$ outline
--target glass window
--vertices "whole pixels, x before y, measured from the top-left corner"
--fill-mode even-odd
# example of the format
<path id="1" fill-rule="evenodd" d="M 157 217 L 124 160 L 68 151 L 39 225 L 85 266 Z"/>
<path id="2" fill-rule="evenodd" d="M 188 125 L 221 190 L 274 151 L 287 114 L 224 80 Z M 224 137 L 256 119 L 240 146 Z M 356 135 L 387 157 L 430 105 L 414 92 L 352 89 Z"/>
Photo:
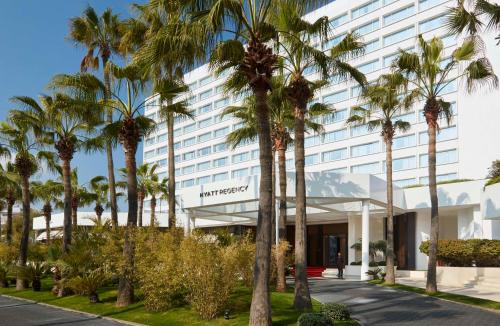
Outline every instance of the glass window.
<path id="1" fill-rule="evenodd" d="M 331 124 L 337 122 L 342 121 L 346 119 L 348 114 L 347 109 L 342 109 L 338 110 L 335 110 L 334 112 L 326 114 L 323 118 L 323 124 Z"/>
<path id="2" fill-rule="evenodd" d="M 232 162 L 233 164 L 242 162 L 247 161 L 250 159 L 250 153 L 248 152 L 245 152 L 241 153 L 232 155 Z"/>
<path id="3" fill-rule="evenodd" d="M 174 173 L 176 176 L 180 176 L 181 174 L 181 168 L 176 168 L 174 171 Z"/>
<path id="4" fill-rule="evenodd" d="M 158 167 L 163 167 L 167 166 L 167 159 L 162 159 L 157 161 Z"/>
<path id="5" fill-rule="evenodd" d="M 184 147 L 191 146 L 195 144 L 196 144 L 196 137 L 193 137 L 183 140 L 183 145 Z"/>
<path id="6" fill-rule="evenodd" d="M 156 141 L 155 137 L 150 137 L 152 138 L 147 138 L 145 142 L 147 147 L 148 146 L 155 144 Z"/>
<path id="7" fill-rule="evenodd" d="M 196 130 L 196 123 L 194 123 L 189 125 L 188 125 L 183 128 L 184 135 L 186 133 L 188 133 Z"/>
<path id="8" fill-rule="evenodd" d="M 214 182 L 226 180 L 228 179 L 228 172 L 221 172 L 223 173 L 214 174 L 213 176 L 213 180 Z"/>
<path id="9" fill-rule="evenodd" d="M 165 133 L 157 136 L 157 140 L 158 142 L 162 142 L 167 141 L 167 134 Z"/>
<path id="10" fill-rule="evenodd" d="M 182 188 L 190 187 L 195 185 L 195 183 L 194 179 L 190 179 L 186 180 L 183 180 L 182 183 Z"/>
<path id="11" fill-rule="evenodd" d="M 155 156 L 155 150 L 149 150 L 151 151 L 146 151 L 144 154 L 144 158 L 147 159 L 151 158 Z"/>
<path id="12" fill-rule="evenodd" d="M 207 141 L 211 139 L 211 132 L 207 132 L 207 133 L 202 134 L 198 136 L 198 141 L 199 143 Z"/>
<path id="13" fill-rule="evenodd" d="M 404 29 L 387 35 L 383 37 L 383 40 L 384 46 L 388 46 L 410 38 L 414 36 L 415 34 L 415 29 L 413 25 Z"/>
<path id="14" fill-rule="evenodd" d="M 211 176 L 202 176 L 204 177 L 199 177 L 196 179 L 196 183 L 197 185 L 201 185 L 206 184 L 211 182 Z"/>
<path id="15" fill-rule="evenodd" d="M 379 38 L 372 40 L 366 43 L 365 46 L 365 53 L 369 53 L 379 49 L 380 47 L 380 45 Z"/>
<path id="16" fill-rule="evenodd" d="M 184 153 L 183 155 L 183 159 L 184 161 L 194 159 L 195 157 L 195 151 L 191 151 L 191 152 Z"/>
<path id="17" fill-rule="evenodd" d="M 227 144 L 225 143 L 220 143 L 213 146 L 213 152 L 215 153 L 225 151 L 227 150 Z"/>
<path id="18" fill-rule="evenodd" d="M 220 85 L 216 87 L 215 90 L 215 94 L 219 94 L 223 92 L 224 90 L 224 85 Z"/>
<path id="19" fill-rule="evenodd" d="M 295 166 L 295 164 L 294 159 L 288 159 L 285 161 L 286 169 L 287 171 L 294 170 Z"/>
<path id="20" fill-rule="evenodd" d="M 177 137 L 182 135 L 182 129 L 180 128 L 176 129 L 175 129 L 173 133 L 174 137 Z"/>
<path id="21" fill-rule="evenodd" d="M 342 149 L 338 149 L 322 153 L 322 161 L 324 162 L 328 162 L 332 161 L 341 160 L 347 158 L 348 153 L 347 148 L 340 148 Z"/>
<path id="22" fill-rule="evenodd" d="M 377 59 L 378 60 L 371 61 L 367 63 L 357 66 L 357 69 L 364 74 L 367 74 L 375 71 L 379 69 L 379 60 Z"/>
<path id="23" fill-rule="evenodd" d="M 167 176 L 167 172 L 160 172 L 162 173 L 157 173 L 158 179 L 161 180 L 165 179 Z"/>
<path id="24" fill-rule="evenodd" d="M 317 145 L 321 144 L 320 143 L 320 137 L 317 135 L 315 136 L 308 137 L 304 139 L 304 146 L 305 148 Z"/>
<path id="25" fill-rule="evenodd" d="M 175 155 L 174 158 L 174 162 L 177 163 L 181 162 L 181 155 L 179 154 L 180 155 Z"/>
<path id="26" fill-rule="evenodd" d="M 203 114 L 211 111 L 212 109 L 212 105 L 211 103 L 206 105 L 205 105 L 199 108 L 198 110 L 199 114 Z"/>
<path id="27" fill-rule="evenodd" d="M 439 142 L 453 139 L 457 138 L 458 134 L 457 133 L 457 129 L 456 125 L 451 127 L 445 128 L 440 129 L 440 130 L 436 137 L 436 141 Z M 428 144 L 428 135 L 426 131 L 419 133 L 419 144 L 421 145 Z"/>
<path id="28" fill-rule="evenodd" d="M 384 6 L 395 2 L 400 0 L 384 0 L 383 3 Z"/>
<path id="29" fill-rule="evenodd" d="M 452 46 L 457 44 L 456 36 L 452 35 L 448 35 L 448 36 L 441 37 L 441 39 L 445 48 L 448 47 Z"/>
<path id="30" fill-rule="evenodd" d="M 458 91 L 457 90 L 457 79 L 453 80 L 444 86 L 439 93 L 441 94 L 445 94 Z"/>
<path id="31" fill-rule="evenodd" d="M 199 80 L 199 85 L 200 87 L 206 85 L 212 81 L 213 80 L 212 76 L 208 76 L 206 77 L 205 77 Z"/>
<path id="32" fill-rule="evenodd" d="M 458 174 L 456 173 L 446 173 L 448 174 L 444 174 L 438 175 L 436 177 L 436 182 L 443 182 L 447 181 L 454 180 L 458 179 Z M 429 183 L 429 179 L 426 175 L 426 177 L 420 177 L 419 182 L 419 183 L 424 185 Z"/>
<path id="33" fill-rule="evenodd" d="M 410 169 L 414 169 L 417 167 L 416 164 L 416 157 L 414 156 L 409 156 L 411 157 L 398 158 L 393 160 L 393 171 L 398 171 Z"/>
<path id="34" fill-rule="evenodd" d="M 413 5 L 408 7 L 392 12 L 388 14 L 384 15 L 383 20 L 384 25 L 388 25 L 402 20 L 407 18 L 415 14 L 415 8 Z"/>
<path id="35" fill-rule="evenodd" d="M 200 157 L 206 156 L 211 154 L 211 147 L 209 146 L 205 147 L 204 147 L 197 150 L 197 154 L 199 158 Z"/>
<path id="36" fill-rule="evenodd" d="M 347 128 L 343 128 L 345 129 L 336 130 L 329 132 L 325 133 L 324 136 L 324 142 L 326 143 L 333 142 L 345 139 L 348 137 Z"/>
<path id="37" fill-rule="evenodd" d="M 190 83 L 187 85 L 190 90 L 195 90 L 197 87 L 197 81 L 193 81 L 195 82 Z"/>
<path id="38" fill-rule="evenodd" d="M 225 121 L 232 119 L 232 115 L 224 115 L 218 114 L 213 117 L 214 119 L 214 123 L 217 123 Z"/>
<path id="39" fill-rule="evenodd" d="M 375 174 L 380 172 L 380 167 L 379 162 L 374 162 L 372 163 L 368 163 L 359 165 L 355 165 L 351 166 L 351 173 L 362 173 Z"/>
<path id="40" fill-rule="evenodd" d="M 229 98 L 227 97 L 219 100 L 218 100 L 214 103 L 215 107 L 215 109 L 218 109 L 226 106 L 229 105 Z"/>
<path id="41" fill-rule="evenodd" d="M 415 123 L 416 120 L 414 112 L 410 112 L 405 114 L 397 116 L 392 118 L 393 123 L 399 120 L 407 122 L 411 124 Z"/>
<path id="42" fill-rule="evenodd" d="M 346 33 L 342 33 L 344 34 L 338 35 L 330 39 L 323 43 L 323 47 L 322 45 L 323 50 L 328 50 L 340 43 L 345 37 L 346 35 Z"/>
<path id="43" fill-rule="evenodd" d="M 232 171 L 231 176 L 234 179 L 243 178 L 248 176 L 248 168 L 242 168 L 244 169 L 240 169 L 234 170 Z"/>
<path id="44" fill-rule="evenodd" d="M 438 152 L 436 154 L 436 165 L 441 165 L 445 164 L 456 163 L 458 160 L 458 151 L 455 149 L 451 149 L 453 150 L 449 150 Z M 428 165 L 428 154 L 421 154 L 420 157 L 420 167 L 427 167 Z"/>
<path id="45" fill-rule="evenodd" d="M 174 149 L 176 150 L 182 148 L 182 142 L 180 141 L 176 142 L 174 144 Z"/>
<path id="46" fill-rule="evenodd" d="M 251 168 L 250 175 L 260 175 L 261 169 L 261 167 L 259 166 L 254 166 L 252 167 Z"/>
<path id="47" fill-rule="evenodd" d="M 370 133 L 376 131 L 374 130 L 369 130 L 368 125 L 364 124 L 362 125 L 352 126 L 350 129 L 352 138 L 353 137 L 360 136 L 369 134 Z"/>
<path id="48" fill-rule="evenodd" d="M 378 29 L 379 29 L 379 21 L 380 20 L 376 19 L 372 21 L 359 27 L 354 29 L 353 32 L 361 36 L 363 36 Z"/>
<path id="49" fill-rule="evenodd" d="M 428 9 L 444 2 L 449 1 L 447 0 L 419 0 L 419 10 L 422 11 Z"/>
<path id="50" fill-rule="evenodd" d="M 209 161 L 205 161 L 207 162 L 198 163 L 197 166 L 197 170 L 199 171 L 203 171 L 211 168 L 211 162 Z"/>
<path id="51" fill-rule="evenodd" d="M 229 127 L 223 127 L 225 128 L 216 129 L 214 132 L 214 138 L 217 138 L 222 137 L 228 134 L 229 132 Z"/>
<path id="52" fill-rule="evenodd" d="M 195 172 L 195 165 L 189 165 L 191 166 L 186 166 L 182 168 L 182 173 L 183 175 L 193 173 Z"/>
<path id="53" fill-rule="evenodd" d="M 339 167 L 341 168 L 337 168 L 324 171 L 326 172 L 333 173 L 337 173 L 341 174 L 343 173 L 347 173 L 348 171 L 347 167 Z"/>
<path id="54" fill-rule="evenodd" d="M 407 178 L 409 179 L 404 179 L 396 180 L 393 182 L 394 184 L 395 185 L 401 188 L 402 188 L 417 184 L 417 182 L 416 178 Z"/>
<path id="55" fill-rule="evenodd" d="M 223 158 L 215 159 L 213 162 L 213 166 L 216 167 L 222 167 L 227 165 L 228 159 L 227 157 L 221 157 Z"/>
<path id="56" fill-rule="evenodd" d="M 310 155 L 306 155 L 305 158 L 304 162 L 305 166 L 308 166 L 313 165 L 319 163 L 319 154 L 312 154 Z"/>
<path id="57" fill-rule="evenodd" d="M 157 148 L 157 155 L 162 155 L 167 153 L 167 148 L 166 146 L 162 146 L 164 147 Z"/>
<path id="58" fill-rule="evenodd" d="M 429 31 L 446 25 L 446 19 L 444 15 L 436 17 L 420 22 L 419 25 L 419 31 L 420 33 L 424 33 Z"/>
<path id="59" fill-rule="evenodd" d="M 333 28 L 335 28 L 347 22 L 349 19 L 348 13 L 347 12 L 330 20 L 330 26 Z"/>
<path id="60" fill-rule="evenodd" d="M 368 155 L 380 152 L 380 145 L 378 141 L 376 142 L 372 142 L 370 143 L 353 146 L 351 146 L 351 157 L 356 157 L 366 155 Z"/>
<path id="61" fill-rule="evenodd" d="M 416 138 L 415 134 L 410 134 L 410 135 L 395 137 L 393 140 L 393 147 L 392 145 L 393 150 L 411 147 L 416 145 Z"/>
<path id="62" fill-rule="evenodd" d="M 379 0 L 372 0 L 352 10 L 351 11 L 352 20 L 353 19 L 369 13 L 375 10 L 379 7 Z"/>
<path id="63" fill-rule="evenodd" d="M 337 92 L 323 97 L 323 103 L 326 104 L 332 104 L 340 102 L 348 99 L 348 94 L 347 90 L 344 90 Z"/>
<path id="64" fill-rule="evenodd" d="M 160 122 L 162 123 L 157 123 L 156 126 L 155 130 L 164 130 L 166 127 L 166 123 L 164 122 Z"/>
<path id="65" fill-rule="evenodd" d="M 212 118 L 206 118 L 208 119 L 200 120 L 198 123 L 198 128 L 204 128 L 210 126 L 212 123 Z"/>
<path id="66" fill-rule="evenodd" d="M 254 159 L 259 159 L 260 154 L 260 150 L 258 149 L 254 149 L 256 150 L 252 150 L 251 153 L 251 158 Z"/>

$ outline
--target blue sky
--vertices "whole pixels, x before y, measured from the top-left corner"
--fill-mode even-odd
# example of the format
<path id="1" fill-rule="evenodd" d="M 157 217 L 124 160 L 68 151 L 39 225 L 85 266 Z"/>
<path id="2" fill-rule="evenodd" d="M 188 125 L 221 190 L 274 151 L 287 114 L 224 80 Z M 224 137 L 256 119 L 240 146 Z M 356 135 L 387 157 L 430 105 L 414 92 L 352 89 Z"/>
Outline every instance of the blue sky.
<path id="1" fill-rule="evenodd" d="M 34 97 L 41 93 L 46 93 L 45 86 L 52 76 L 59 73 L 75 73 L 79 71 L 79 65 L 85 49 L 76 46 L 65 38 L 68 33 L 68 22 L 71 17 L 80 15 L 88 4 L 94 7 L 99 14 L 105 9 L 109 7 L 123 19 L 130 15 L 129 6 L 130 2 L 121 0 L 48 0 L 44 1 L 32 0 L 1 0 L 0 5 L 0 40 L 1 44 L 0 59 L 0 119 L 4 120 L 9 110 L 13 107 L 8 98 L 16 95 L 24 95 Z M 86 182 L 95 175 L 107 175 L 105 153 L 88 155 L 77 154 L 73 161 L 73 166 L 78 167 L 80 184 Z M 115 161 L 117 167 L 122 167 L 124 159 L 122 150 L 119 146 L 115 151 Z M 142 148 L 138 148 L 138 162 L 142 162 Z M 123 201 L 119 207 L 125 208 Z"/>

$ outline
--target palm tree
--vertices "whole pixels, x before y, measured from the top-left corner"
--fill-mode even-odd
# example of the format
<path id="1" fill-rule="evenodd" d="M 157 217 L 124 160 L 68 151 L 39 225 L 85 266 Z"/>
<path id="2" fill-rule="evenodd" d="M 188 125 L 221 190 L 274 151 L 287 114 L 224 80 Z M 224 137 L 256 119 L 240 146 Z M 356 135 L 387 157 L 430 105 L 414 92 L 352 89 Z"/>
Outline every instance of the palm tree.
<path id="1" fill-rule="evenodd" d="M 409 122 L 399 119 L 397 116 L 410 109 L 418 96 L 418 91 L 408 91 L 408 81 L 399 73 L 380 75 L 378 82 L 374 85 L 370 85 L 363 90 L 361 97 L 361 101 L 366 103 L 366 105 L 352 108 L 351 112 L 351 116 L 347 121 L 348 124 L 367 124 L 369 130 L 377 130 L 380 128 L 382 137 L 386 148 L 386 172 L 387 194 L 387 239 L 386 262 L 386 275 L 385 280 L 387 284 L 395 284 L 394 261 L 394 249 L 393 230 L 394 226 L 393 217 L 393 189 L 392 166 L 392 150 L 393 138 L 397 132 L 406 132 L 411 126 Z"/>
<path id="2" fill-rule="evenodd" d="M 70 28 L 69 39 L 83 46 L 88 50 L 82 61 L 80 67 L 82 72 L 86 72 L 89 69 L 99 69 L 99 56 L 104 69 L 113 54 L 119 54 L 119 48 L 121 40 L 123 25 L 118 16 L 114 14 L 111 9 L 106 9 L 99 18 L 93 7 L 88 6 L 84 11 L 82 16 L 70 19 Z M 109 189 L 111 209 L 111 217 L 113 226 L 117 226 L 118 220 L 118 213 L 114 170 L 113 153 L 113 145 L 109 142 L 105 144 L 106 149 Z M 103 70 L 104 82 L 105 88 L 105 98 L 111 98 L 111 84 L 109 71 Z M 107 123 L 111 123 L 113 120 L 112 110 L 108 110 L 107 117 Z M 97 49 L 97 55 L 94 54 Z"/>
<path id="3" fill-rule="evenodd" d="M 88 192 L 88 196 L 95 202 L 94 212 L 95 211 L 98 223 L 101 224 L 101 218 L 105 208 L 109 208 L 110 204 L 108 197 L 109 188 L 109 184 L 107 181 L 106 177 L 102 176 L 96 176 L 89 181 L 90 188 L 90 192 Z"/>
<path id="4" fill-rule="evenodd" d="M 407 78 L 411 89 L 415 88 L 418 93 L 418 97 L 424 102 L 424 109 L 423 113 L 428 127 L 428 159 L 429 187 L 431 202 L 431 221 L 426 289 L 429 294 L 437 292 L 436 275 L 436 260 L 439 222 L 437 189 L 436 184 L 436 134 L 439 129 L 439 118 L 445 118 L 449 122 L 452 117 L 451 103 L 444 100 L 442 96 L 447 86 L 460 80 L 464 80 L 467 91 L 471 93 L 479 86 L 498 87 L 498 80 L 487 58 L 481 56 L 480 48 L 474 40 L 467 39 L 456 49 L 448 60 L 444 62 L 445 56 L 442 40 L 436 37 L 426 42 L 420 34 L 418 40 L 418 50 L 416 54 L 401 50 L 399 55 L 393 64 L 395 70 Z"/>
<path id="5" fill-rule="evenodd" d="M 7 218 L 5 224 L 6 241 L 10 244 L 12 240 L 13 224 L 12 226 L 13 216 L 13 207 L 16 202 L 22 197 L 22 193 L 20 185 L 20 179 L 15 169 L 15 165 L 11 162 L 7 162 L 5 168 L 0 164 L 0 183 L 1 187 L 4 191 L 5 200 L 7 208 Z"/>
<path id="6" fill-rule="evenodd" d="M 88 192 L 87 188 L 79 183 L 78 174 L 78 168 L 71 169 L 70 178 L 71 191 L 72 195 L 70 198 L 71 217 L 71 221 L 72 225 L 76 228 L 78 224 L 78 208 L 83 207 L 89 205 L 94 201 L 94 197 L 92 193 Z"/>
<path id="7" fill-rule="evenodd" d="M 76 227 L 76 216 L 72 216 L 72 198 L 76 196 L 72 195 L 72 184 L 71 161 L 75 152 L 81 149 L 89 151 L 99 146 L 99 140 L 91 136 L 100 123 L 100 114 L 95 113 L 94 107 L 84 101 L 56 92 L 53 96 L 41 95 L 38 102 L 33 98 L 22 96 L 13 97 L 12 101 L 21 106 L 23 110 L 15 110 L 11 111 L 12 118 L 27 124 L 33 129 L 34 133 L 41 143 L 49 146 L 53 146 L 61 162 L 60 168 L 64 187 L 64 220 L 63 251 L 67 252 L 71 243 L 71 235 L 72 225 Z"/>
<path id="8" fill-rule="evenodd" d="M 461 34 L 465 32 L 466 34 L 477 37 L 478 34 L 488 30 L 500 32 L 500 5 L 487 0 L 457 0 L 457 6 L 449 8 L 447 18 L 447 26 L 450 31 L 455 34 Z M 498 46 L 500 43 L 500 34 L 496 36 L 497 44 Z"/>
<path id="9" fill-rule="evenodd" d="M 37 181 L 31 182 L 31 189 L 34 199 L 41 201 L 44 204 L 42 209 L 46 224 L 47 244 L 50 245 L 51 241 L 51 230 L 50 226 L 51 216 L 53 209 L 53 203 L 59 204 L 60 200 L 59 197 L 64 191 L 64 187 L 62 183 L 50 179 L 43 182 Z"/>
<path id="10" fill-rule="evenodd" d="M 31 126 L 25 124 L 18 120 L 9 118 L 9 123 L 5 122 L 0 122 L 0 141 L 3 147 L 7 148 L 10 152 L 15 153 L 14 166 L 15 164 L 15 170 L 19 177 L 22 191 L 22 215 L 23 219 L 19 251 L 18 266 L 22 268 L 26 265 L 27 259 L 29 234 L 30 230 L 30 198 L 29 179 L 38 169 L 41 160 L 46 159 L 53 160 L 53 156 L 49 153 L 44 151 L 35 152 L 40 149 L 40 145 L 37 139 L 30 130 Z M 16 284 L 16 289 L 21 290 L 25 289 L 26 285 L 23 279 L 18 277 Z"/>
<path id="11" fill-rule="evenodd" d="M 283 0 L 277 2 L 272 11 L 272 20 L 277 27 L 276 43 L 276 52 L 280 54 L 283 69 L 288 72 L 287 85 L 287 95 L 294 108 L 295 123 L 294 130 L 296 189 L 295 246 L 295 290 L 294 307 L 299 310 L 312 309 L 312 304 L 307 281 L 306 226 L 306 194 L 304 164 L 305 159 L 304 140 L 305 119 L 308 109 L 308 104 L 313 98 L 316 90 L 326 85 L 329 78 L 345 79 L 352 78 L 361 84 L 365 83 L 365 76 L 345 61 L 363 52 L 363 45 L 355 34 L 349 34 L 338 44 L 331 49 L 329 55 L 316 48 L 313 42 L 317 41 L 324 42 L 329 35 L 329 26 L 328 17 L 322 17 L 311 23 L 302 18 L 307 8 L 302 4 Z M 310 81 L 306 79 L 304 71 L 309 68 L 316 69 L 320 76 L 318 81 Z M 317 103 L 310 108 L 314 110 L 318 107 L 327 107 L 323 104 Z"/>
<path id="12" fill-rule="evenodd" d="M 151 196 L 150 201 L 150 227 L 154 227 L 156 223 L 156 217 L 155 215 L 156 213 L 157 197 L 159 194 L 160 198 L 167 197 L 168 200 L 168 179 L 166 178 L 159 180 L 158 175 L 153 174 L 146 184 L 147 193 Z"/>

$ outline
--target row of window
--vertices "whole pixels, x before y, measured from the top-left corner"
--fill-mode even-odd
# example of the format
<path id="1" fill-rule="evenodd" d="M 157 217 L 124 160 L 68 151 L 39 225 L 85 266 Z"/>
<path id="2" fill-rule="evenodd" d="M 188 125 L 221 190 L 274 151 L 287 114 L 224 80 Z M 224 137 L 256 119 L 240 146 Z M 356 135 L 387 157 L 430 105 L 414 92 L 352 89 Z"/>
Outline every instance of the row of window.
<path id="1" fill-rule="evenodd" d="M 402 188 L 418 184 L 425 185 L 429 183 L 429 179 L 428 176 L 424 176 L 426 177 L 420 177 L 417 183 L 417 178 L 408 178 L 397 180 L 396 179 L 393 183 L 397 186 Z M 453 180 L 458 179 L 458 174 L 456 173 L 447 173 L 445 174 L 441 174 L 436 176 L 436 180 L 437 182 L 441 182 Z"/>

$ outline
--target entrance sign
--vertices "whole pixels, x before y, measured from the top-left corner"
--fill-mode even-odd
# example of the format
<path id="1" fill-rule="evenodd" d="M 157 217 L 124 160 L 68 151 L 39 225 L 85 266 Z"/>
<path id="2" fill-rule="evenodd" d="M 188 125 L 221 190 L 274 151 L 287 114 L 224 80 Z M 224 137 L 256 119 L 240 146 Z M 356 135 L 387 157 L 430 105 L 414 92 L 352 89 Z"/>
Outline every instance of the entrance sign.
<path id="1" fill-rule="evenodd" d="M 232 187 L 219 189 L 207 191 L 204 191 L 200 192 L 200 198 L 214 196 L 220 196 L 241 192 L 246 192 L 248 189 L 249 185 L 247 183 L 247 185 Z"/>

